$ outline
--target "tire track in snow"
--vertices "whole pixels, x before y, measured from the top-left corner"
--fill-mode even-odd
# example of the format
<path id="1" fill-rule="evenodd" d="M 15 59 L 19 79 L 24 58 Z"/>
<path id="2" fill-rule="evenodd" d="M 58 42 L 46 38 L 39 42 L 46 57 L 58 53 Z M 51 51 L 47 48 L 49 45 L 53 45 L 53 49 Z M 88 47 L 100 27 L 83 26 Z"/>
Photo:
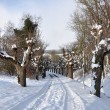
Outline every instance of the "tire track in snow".
<path id="1" fill-rule="evenodd" d="M 75 110 L 84 110 L 84 105 L 81 99 L 76 93 L 71 90 L 71 88 L 66 85 L 65 87 L 67 88 L 68 92 L 72 97 L 72 109 Z"/>
<path id="2" fill-rule="evenodd" d="M 67 86 L 69 85 L 64 84 L 62 80 L 60 78 L 59 79 L 57 75 L 53 74 L 56 78 L 57 79 L 53 78 L 52 84 L 45 97 L 42 102 L 38 107 L 36 105 L 36 109 L 33 110 L 84 110 L 84 106 L 82 101 L 78 95 L 73 91 L 72 91 L 70 87 Z M 53 86 L 56 85 L 57 85 L 57 87 Z M 63 95 L 60 95 L 61 94 Z"/>
<path id="3" fill-rule="evenodd" d="M 48 91 L 48 89 L 50 86 L 52 82 L 51 82 L 51 80 L 47 81 L 44 86 L 41 88 L 42 89 L 37 92 L 38 92 L 28 96 L 28 97 L 27 97 L 21 101 L 15 104 L 15 106 L 13 106 L 10 108 L 6 110 L 32 110 L 34 104 L 36 103 L 36 104 L 40 104 L 40 102 L 42 101 L 41 99 L 42 99 L 42 97 L 44 97 L 44 94 Z M 37 102 L 37 103 L 36 102 Z"/>
<path id="4" fill-rule="evenodd" d="M 34 93 L 34 94 L 27 97 L 23 100 L 22 101 L 22 102 L 17 103 L 11 108 L 6 110 L 83 110 L 84 110 L 83 104 L 79 96 L 71 90 L 71 89 L 67 84 L 63 84 L 65 83 L 59 78 L 55 75 L 53 75 L 57 77 L 55 77 L 51 76 L 53 77 L 50 81 L 46 82 L 46 83 L 42 89 L 37 93 Z M 72 107 L 69 109 L 68 108 L 70 106 Z"/>
<path id="5" fill-rule="evenodd" d="M 45 95 L 46 95 L 42 102 L 38 107 L 36 106 L 37 107 L 33 110 L 66 110 L 68 109 L 65 109 L 66 103 L 66 101 L 65 101 L 67 97 L 67 93 L 63 86 L 56 76 L 55 75 L 51 76 L 53 77 L 51 86 L 50 87 L 48 91 Z"/>
<path id="6" fill-rule="evenodd" d="M 67 102 L 67 106 L 68 106 L 66 109 L 67 110 L 68 110 L 68 108 L 69 107 L 71 106 L 71 109 L 69 109 L 70 110 L 72 109 L 73 110 L 85 110 L 84 105 L 80 97 L 73 91 L 72 90 L 69 86 L 67 86 L 69 85 L 64 82 L 59 78 L 59 79 L 62 83 L 64 87 L 67 92 L 68 96 L 67 94 L 68 97 Z"/>

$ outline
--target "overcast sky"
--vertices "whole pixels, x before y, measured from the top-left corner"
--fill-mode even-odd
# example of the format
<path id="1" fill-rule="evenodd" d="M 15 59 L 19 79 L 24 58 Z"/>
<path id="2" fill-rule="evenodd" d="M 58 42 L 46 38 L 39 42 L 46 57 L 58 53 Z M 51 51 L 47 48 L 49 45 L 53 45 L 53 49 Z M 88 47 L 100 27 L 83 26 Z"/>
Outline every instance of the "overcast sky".
<path id="1" fill-rule="evenodd" d="M 74 0 L 0 0 L 0 27 L 3 28 L 7 23 L 9 21 L 13 22 L 15 25 L 16 26 L 18 25 L 23 15 L 23 14 L 28 13 L 34 16 L 38 17 L 38 16 L 42 17 L 42 20 L 40 28 L 42 32 L 42 36 L 44 41 L 48 43 L 49 45 L 47 49 L 57 49 L 64 44 L 66 44 L 70 42 L 73 42 L 76 38 L 75 39 L 75 35 L 70 29 L 66 28 L 68 27 L 68 23 L 70 20 L 70 16 L 73 12 L 75 9 L 75 5 Z"/>

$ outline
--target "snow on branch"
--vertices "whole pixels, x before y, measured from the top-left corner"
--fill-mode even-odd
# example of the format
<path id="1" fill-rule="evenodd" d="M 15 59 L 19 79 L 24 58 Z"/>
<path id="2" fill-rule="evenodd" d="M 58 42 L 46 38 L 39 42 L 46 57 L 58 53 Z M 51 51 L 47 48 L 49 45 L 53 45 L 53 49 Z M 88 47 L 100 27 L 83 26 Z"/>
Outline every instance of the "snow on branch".
<path id="1" fill-rule="evenodd" d="M 32 40 L 27 40 L 26 42 L 27 44 L 32 43 Z"/>
<path id="2" fill-rule="evenodd" d="M 35 68 L 38 64 L 34 62 L 33 63 L 32 61 L 32 64 Z"/>
<path id="3" fill-rule="evenodd" d="M 102 26 L 97 24 L 94 24 L 92 27 L 91 35 L 94 36 L 95 39 L 97 39 L 97 37 L 101 35 L 103 33 Z M 97 32 L 97 36 L 96 34 Z"/>
<path id="4" fill-rule="evenodd" d="M 33 52 L 40 50 L 40 47 L 33 49 Z"/>
<path id="5" fill-rule="evenodd" d="M 17 48 L 16 44 L 13 44 L 12 47 L 12 49 L 17 49 Z"/>
<path id="6" fill-rule="evenodd" d="M 15 60 L 15 58 L 7 54 L 6 51 L 1 51 L 0 53 L 0 57 L 1 56 L 5 58 L 9 58 Z"/>
<path id="7" fill-rule="evenodd" d="M 100 34 L 104 31 L 102 29 L 98 31 L 98 35 L 102 35 Z"/>
<path id="8" fill-rule="evenodd" d="M 95 55 L 98 51 L 99 50 L 100 50 L 102 45 L 105 46 L 107 45 L 107 42 L 106 41 L 102 39 L 99 43 L 98 46 L 95 46 L 95 50 L 91 53 L 93 53 L 92 62 L 92 66 L 91 64 L 92 69 L 100 67 L 100 65 L 95 62 L 96 60 L 96 56 Z"/>
<path id="9" fill-rule="evenodd" d="M 110 43 L 107 47 L 108 52 L 110 49 Z"/>
<path id="10" fill-rule="evenodd" d="M 24 51 L 23 58 L 21 65 L 22 66 L 24 66 L 25 60 L 26 62 L 26 51 Z"/>
<path id="11" fill-rule="evenodd" d="M 92 58 L 92 63 L 95 63 L 95 59 L 96 59 L 94 54 Z"/>
<path id="12" fill-rule="evenodd" d="M 22 61 L 21 66 L 26 66 L 27 63 L 28 65 L 30 54 L 31 53 L 37 51 L 41 48 L 39 47 L 32 50 L 32 47 L 35 42 L 34 38 L 29 39 L 27 38 L 26 37 L 26 42 L 28 45 L 27 51 L 26 49 L 23 54 L 23 58 Z M 35 65 L 35 64 L 34 63 L 34 65 Z"/>
<path id="13" fill-rule="evenodd" d="M 28 61 L 27 56 L 28 58 L 31 50 L 31 47 L 29 45 L 26 51 L 24 51 L 23 55 L 23 59 L 21 65 L 21 66 L 25 66 L 26 62 L 27 59 Z"/>
<path id="14" fill-rule="evenodd" d="M 99 30 L 103 27 L 101 25 L 95 24 L 92 26 L 92 29 L 96 29 Z"/>
<path id="15" fill-rule="evenodd" d="M 94 32 L 92 31 L 91 30 L 91 35 L 94 36 Z"/>
<path id="16" fill-rule="evenodd" d="M 32 38 L 30 39 L 26 38 L 26 43 L 29 44 L 34 43 L 34 39 Z"/>
<path id="17" fill-rule="evenodd" d="M 93 68 L 91 69 L 100 67 L 100 65 L 98 64 L 94 64 L 92 63 L 91 67 Z"/>
<path id="18" fill-rule="evenodd" d="M 99 43 L 99 45 L 103 45 L 106 46 L 107 44 L 107 43 L 103 38 Z"/>
<path id="19" fill-rule="evenodd" d="M 102 39 L 98 44 L 99 45 L 95 45 L 95 50 L 91 52 L 94 54 L 96 54 L 102 47 L 103 46 L 104 47 L 109 46 L 107 47 L 108 51 L 110 48 L 109 44 L 108 46 L 106 40 Z"/>

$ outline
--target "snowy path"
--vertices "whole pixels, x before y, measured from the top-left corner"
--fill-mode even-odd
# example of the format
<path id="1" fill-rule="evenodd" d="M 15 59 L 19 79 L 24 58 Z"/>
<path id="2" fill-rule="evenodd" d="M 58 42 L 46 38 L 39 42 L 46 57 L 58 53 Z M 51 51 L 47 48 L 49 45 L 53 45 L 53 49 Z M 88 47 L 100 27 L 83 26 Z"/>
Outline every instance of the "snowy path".
<path id="1" fill-rule="evenodd" d="M 17 84 L 17 79 L 15 78 L 4 76 L 0 76 L 0 110 L 26 110 L 26 109 L 28 110 L 27 107 L 33 107 L 33 105 L 36 101 L 36 100 L 40 99 L 45 91 L 43 90 L 46 90 L 50 87 L 48 87 L 51 82 L 51 79 L 50 81 L 48 77 L 46 80 L 37 81 L 35 80 L 28 80 L 27 82 L 27 86 L 26 88 L 22 87 L 21 86 Z"/>
<path id="2" fill-rule="evenodd" d="M 17 78 L 14 76 L 12 77 L 4 75 L 0 75 L 0 110 L 110 110 L 110 98 L 107 97 L 103 95 L 102 96 L 101 98 L 97 98 L 96 96 L 89 94 L 89 88 L 87 87 L 84 89 L 82 84 L 77 81 L 74 80 L 58 74 L 54 74 L 50 72 L 47 72 L 47 77 L 44 79 L 40 78 L 40 81 L 27 79 L 27 87 L 21 87 L 17 82 Z M 110 81 L 109 78 L 108 81 Z M 88 84 L 88 79 L 87 82 Z M 110 87 L 109 85 L 108 88 Z"/>
<path id="3" fill-rule="evenodd" d="M 23 88 L 17 84 L 16 79 L 8 79 L 8 77 L 0 78 L 0 98 L 3 100 L 0 100 L 0 110 L 84 110 L 83 103 L 82 103 L 80 98 L 66 85 L 68 84 L 63 83 L 60 77 L 59 77 L 54 74 L 48 72 L 47 78 L 41 81 L 37 81 L 31 80 L 27 81 L 28 85 L 26 88 Z M 5 105 L 7 106 L 4 106 Z"/>
<path id="4" fill-rule="evenodd" d="M 61 83 L 58 79 L 58 78 L 53 75 L 52 82 L 52 83 L 47 93 L 46 93 L 44 98 L 42 102 L 37 108 L 36 110 L 64 110 L 65 108 L 67 95 L 66 91 Z"/>
<path id="5" fill-rule="evenodd" d="M 84 110 L 84 107 L 82 102 L 80 98 L 78 98 L 80 97 L 76 95 L 67 85 L 63 84 L 64 83 L 60 80 L 61 79 L 55 76 L 57 75 L 52 75 L 54 76 L 53 79 L 52 84 L 49 89 L 47 93 L 46 94 L 45 98 L 44 98 L 42 103 L 38 106 L 36 110 Z"/>
<path id="6" fill-rule="evenodd" d="M 84 105 L 82 101 L 78 95 L 73 91 L 72 90 L 65 81 L 64 83 L 62 79 L 63 78 L 59 78 L 61 82 L 64 86 L 66 91 L 67 91 L 67 98 L 66 103 L 67 101 L 67 108 L 66 106 L 67 109 L 65 110 L 84 110 L 84 108 L 85 110 Z"/>
<path id="7" fill-rule="evenodd" d="M 51 80 L 45 83 L 45 84 L 40 91 L 36 93 L 36 92 L 33 94 L 32 94 L 24 99 L 20 102 L 16 103 L 15 106 L 14 106 L 7 110 L 33 110 L 34 109 L 34 105 L 40 105 L 38 104 L 42 101 L 42 97 L 44 97 L 45 93 L 45 91 L 46 93 L 49 88 L 51 83 Z"/>
<path id="8" fill-rule="evenodd" d="M 62 80 L 62 78 L 59 78 L 59 80 L 64 87 L 65 90 L 67 94 L 67 99 L 65 100 L 67 104 L 65 105 L 67 105 L 66 110 L 84 110 L 84 106 L 83 103 L 78 95 L 73 91 L 71 89 L 68 85 L 69 84 L 64 83 Z"/>

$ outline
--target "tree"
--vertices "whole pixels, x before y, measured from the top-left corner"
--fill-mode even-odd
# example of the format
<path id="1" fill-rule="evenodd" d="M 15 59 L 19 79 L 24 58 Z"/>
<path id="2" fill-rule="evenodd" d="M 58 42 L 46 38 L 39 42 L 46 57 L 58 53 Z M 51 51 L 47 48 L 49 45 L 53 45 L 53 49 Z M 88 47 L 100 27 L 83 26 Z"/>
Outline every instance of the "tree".
<path id="1" fill-rule="evenodd" d="M 24 23 L 23 27 L 20 28 L 22 29 L 13 29 L 14 31 L 13 36 L 11 39 L 13 42 L 13 37 L 15 38 L 15 44 L 13 44 L 11 50 L 12 48 L 13 56 L 9 55 L 6 51 L 7 50 L 1 51 L 0 52 L 0 58 L 5 60 L 9 62 L 15 66 L 18 76 L 18 83 L 22 84 L 20 85 L 24 87 L 26 86 L 26 68 L 29 63 L 31 63 L 32 56 L 36 53 L 39 49 L 42 50 L 43 45 L 42 41 L 40 41 L 41 39 L 39 37 L 37 31 L 38 33 L 38 24 L 37 22 L 33 22 L 31 17 L 29 16 L 28 16 L 24 19 Z"/>
<path id="2" fill-rule="evenodd" d="M 81 38 L 81 37 L 84 38 L 84 42 L 82 43 L 85 45 L 86 43 L 86 47 L 92 46 L 90 47 L 96 50 L 94 56 L 93 54 L 93 59 L 95 58 L 94 62 L 93 62 L 95 66 L 92 67 L 93 71 L 93 79 L 95 82 L 95 86 L 94 84 L 95 90 L 94 94 L 99 97 L 100 97 L 101 79 L 102 74 L 104 67 L 103 69 L 103 65 L 104 55 L 109 52 L 108 51 L 106 48 L 105 43 L 102 44 L 102 42 L 107 42 L 108 45 L 108 41 L 106 39 L 110 38 L 110 34 L 109 36 L 110 30 L 110 11 L 109 13 L 110 7 L 110 1 L 108 0 L 77 0 L 79 5 L 82 6 L 79 8 L 81 8 L 80 12 L 76 14 L 76 13 L 70 18 L 72 18 L 71 22 L 72 21 L 70 25 L 71 25 L 72 30 L 75 30 L 77 32 L 77 36 Z M 82 50 L 84 50 L 85 46 L 84 46 L 82 46 Z M 92 43 L 92 44 L 90 43 L 91 41 Z"/>

